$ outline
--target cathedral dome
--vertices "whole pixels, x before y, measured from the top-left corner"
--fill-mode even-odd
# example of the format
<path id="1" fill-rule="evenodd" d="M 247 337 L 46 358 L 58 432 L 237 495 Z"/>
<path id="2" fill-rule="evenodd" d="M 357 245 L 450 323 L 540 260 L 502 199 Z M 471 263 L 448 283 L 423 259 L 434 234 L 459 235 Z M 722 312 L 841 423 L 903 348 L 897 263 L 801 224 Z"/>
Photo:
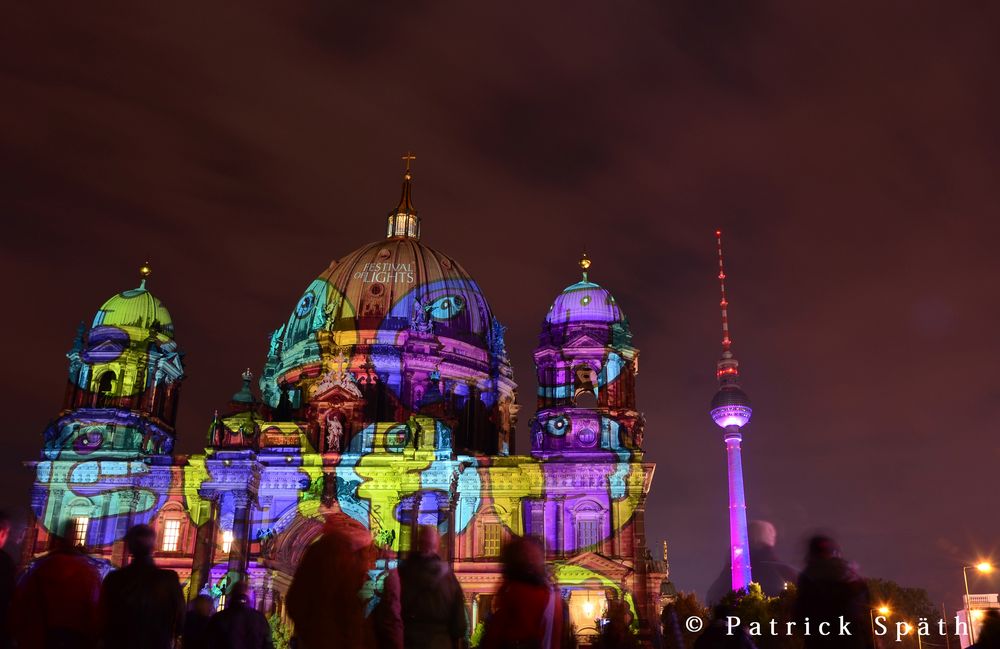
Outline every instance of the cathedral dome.
<path id="1" fill-rule="evenodd" d="M 455 259 L 419 241 L 420 228 L 409 198 L 410 174 L 406 174 L 402 202 L 390 215 L 385 239 L 365 245 L 330 264 L 297 299 L 287 322 L 272 334 L 271 345 L 261 383 L 265 401 L 275 408 L 285 391 L 293 408 L 340 399 L 360 398 L 375 384 L 389 396 L 368 398 L 393 411 L 367 414 L 372 417 L 403 417 L 405 412 L 422 412 L 436 399 L 464 405 L 470 398 L 488 409 L 503 401 L 513 401 L 515 386 L 504 343 L 504 328 L 496 320 L 478 284 Z"/>
<path id="2" fill-rule="evenodd" d="M 575 322 L 583 322 L 612 323 L 624 320 L 624 315 L 610 292 L 598 285 L 587 280 L 585 276 L 583 280 L 567 287 L 556 297 L 546 316 L 546 322 L 554 324 L 559 324 Z"/>
<path id="3" fill-rule="evenodd" d="M 396 237 L 366 245 L 331 265 L 321 276 L 339 299 L 339 304 L 327 303 L 334 321 L 332 329 L 353 328 L 352 317 L 363 320 L 373 316 L 406 320 L 426 318 L 436 323 L 446 324 L 451 334 L 466 338 L 471 342 L 484 339 L 490 327 L 491 311 L 473 278 L 457 261 L 415 239 Z"/>
<path id="4" fill-rule="evenodd" d="M 285 354 L 302 345 L 310 343 L 320 331 L 330 331 L 337 346 L 346 346 L 365 342 L 360 335 L 361 331 L 380 332 L 367 339 L 369 343 L 394 344 L 396 335 L 405 330 L 432 330 L 485 350 L 493 315 L 478 286 L 466 270 L 452 258 L 411 238 L 396 237 L 368 244 L 334 262 L 312 282 L 298 300 L 280 340 Z"/>
<path id="5" fill-rule="evenodd" d="M 146 279 L 143 278 L 139 287 L 122 292 L 108 299 L 96 313 L 91 327 L 107 326 L 124 327 L 156 331 L 171 337 L 173 333 L 173 323 L 170 315 L 164 304 L 146 289 Z"/>

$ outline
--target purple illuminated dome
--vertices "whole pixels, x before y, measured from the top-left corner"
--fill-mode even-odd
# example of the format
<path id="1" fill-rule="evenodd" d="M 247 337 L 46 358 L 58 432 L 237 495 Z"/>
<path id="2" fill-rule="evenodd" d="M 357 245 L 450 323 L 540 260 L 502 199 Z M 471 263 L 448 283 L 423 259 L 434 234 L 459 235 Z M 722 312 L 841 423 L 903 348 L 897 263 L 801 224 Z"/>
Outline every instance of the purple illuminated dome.
<path id="1" fill-rule="evenodd" d="M 609 291 L 594 283 L 585 279 L 565 288 L 556 298 L 546 316 L 546 321 L 555 324 L 571 322 L 599 322 L 610 323 L 622 321 L 624 317 L 614 298 Z"/>
<path id="2" fill-rule="evenodd" d="M 734 384 L 722 386 L 712 400 L 710 414 L 715 423 L 720 427 L 726 429 L 732 426 L 740 428 L 747 424 L 752 415 L 749 399 L 743 390 Z"/>

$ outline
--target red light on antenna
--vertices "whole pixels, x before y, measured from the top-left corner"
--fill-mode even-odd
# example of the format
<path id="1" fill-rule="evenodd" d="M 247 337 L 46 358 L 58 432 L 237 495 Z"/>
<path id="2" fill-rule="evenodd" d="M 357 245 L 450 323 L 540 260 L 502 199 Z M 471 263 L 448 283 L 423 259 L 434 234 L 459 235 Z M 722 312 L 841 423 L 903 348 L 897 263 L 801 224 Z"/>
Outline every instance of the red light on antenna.
<path id="1" fill-rule="evenodd" d="M 717 230 L 716 233 L 716 237 L 721 236 L 721 230 Z"/>

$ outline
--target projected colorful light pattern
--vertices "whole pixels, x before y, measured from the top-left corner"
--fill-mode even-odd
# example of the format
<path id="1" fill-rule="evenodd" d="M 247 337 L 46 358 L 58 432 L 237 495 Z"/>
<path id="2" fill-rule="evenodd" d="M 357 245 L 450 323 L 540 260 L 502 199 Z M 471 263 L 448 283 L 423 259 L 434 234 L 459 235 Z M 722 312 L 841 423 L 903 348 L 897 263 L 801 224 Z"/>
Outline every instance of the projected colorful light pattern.
<path id="1" fill-rule="evenodd" d="M 182 354 L 173 338 L 173 323 L 163 305 L 142 285 L 108 300 L 70 350 L 70 386 L 63 412 L 47 429 L 42 457 L 37 463 L 32 505 L 38 520 L 31 541 L 37 553 L 72 520 L 87 519 L 85 538 L 89 553 L 110 565 L 122 562 L 121 540 L 130 524 L 147 523 L 160 530 L 160 562 L 177 570 L 190 592 L 214 592 L 246 577 L 264 606 L 277 606 L 282 595 L 274 574 L 290 575 L 305 548 L 319 533 L 324 513 L 338 508 L 369 528 L 389 561 L 408 548 L 415 524 L 437 524 L 460 579 L 464 563 L 494 556 L 503 538 L 517 534 L 538 535 L 553 561 L 568 562 L 592 550 L 634 567 L 644 551 L 641 529 L 634 529 L 635 513 L 642 509 L 653 468 L 642 461 L 643 418 L 635 409 L 634 380 L 638 365 L 627 320 L 609 292 L 586 278 L 560 292 L 544 322 L 535 358 L 539 385 L 529 455 L 512 455 L 518 405 L 501 326 L 478 286 L 455 261 L 409 237 L 395 237 L 360 248 L 310 283 L 285 323 L 272 334 L 260 385 L 262 399 L 254 398 L 249 372 L 224 413 L 212 419 L 204 455 L 173 456 L 175 407 L 183 374 Z M 164 539 L 166 520 L 181 520 L 176 538 Z M 393 282 L 375 282 L 381 272 Z"/>

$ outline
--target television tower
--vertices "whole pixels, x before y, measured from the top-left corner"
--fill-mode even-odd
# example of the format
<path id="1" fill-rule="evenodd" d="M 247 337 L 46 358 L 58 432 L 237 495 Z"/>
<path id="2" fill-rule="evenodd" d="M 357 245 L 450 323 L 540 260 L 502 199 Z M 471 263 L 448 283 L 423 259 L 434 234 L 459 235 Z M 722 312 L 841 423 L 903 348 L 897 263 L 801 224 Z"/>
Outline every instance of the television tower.
<path id="1" fill-rule="evenodd" d="M 728 303 L 726 293 L 721 230 L 716 230 L 718 250 L 721 318 L 722 322 L 722 354 L 717 364 L 717 374 L 719 389 L 712 400 L 710 414 L 715 423 L 724 430 L 724 439 L 727 451 L 728 467 L 730 537 L 730 553 L 732 572 L 732 590 L 745 589 L 752 580 L 747 527 L 747 520 L 741 457 L 742 428 L 751 419 L 752 411 L 748 397 L 739 386 L 738 362 L 732 353 L 728 322 Z"/>

